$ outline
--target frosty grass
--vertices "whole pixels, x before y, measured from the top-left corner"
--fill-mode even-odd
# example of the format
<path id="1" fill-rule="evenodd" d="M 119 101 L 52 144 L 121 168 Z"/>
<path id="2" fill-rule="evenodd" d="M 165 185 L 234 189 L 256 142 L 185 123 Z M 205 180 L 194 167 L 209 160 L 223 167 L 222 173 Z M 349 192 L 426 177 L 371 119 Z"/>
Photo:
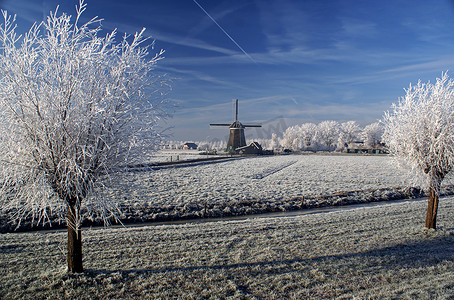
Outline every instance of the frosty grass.
<path id="1" fill-rule="evenodd" d="M 266 200 L 288 199 L 296 196 L 329 194 L 341 191 L 362 190 L 374 188 L 401 186 L 406 184 L 404 172 L 400 171 L 392 164 L 392 160 L 385 156 L 339 156 L 305 155 L 290 155 L 286 156 L 269 156 L 248 158 L 205 164 L 201 164 L 189 167 L 170 167 L 152 171 L 145 169 L 123 173 L 113 178 L 111 196 L 122 196 L 129 204 L 175 205 L 208 201 L 220 203 L 231 200 L 235 201 L 255 199 Z"/>
<path id="2" fill-rule="evenodd" d="M 337 201 L 368 201 L 372 191 L 379 189 L 390 189 L 409 186 L 405 173 L 396 168 L 388 156 L 372 156 L 294 155 L 287 156 L 271 156 L 235 159 L 186 165 L 167 166 L 158 169 L 140 168 L 120 173 L 111 177 L 110 186 L 104 196 L 119 201 L 125 213 L 124 220 L 165 220 L 179 218 L 218 217 L 276 211 L 283 211 L 296 209 L 303 204 L 306 208 L 333 204 Z M 327 201 L 320 196 L 337 194 L 351 191 L 364 191 L 362 195 L 354 196 L 349 199 L 331 199 Z M 379 195 L 383 200 L 387 200 L 388 195 Z M 128 213 L 131 208 L 135 213 Z M 304 201 L 299 200 L 304 197 Z"/>
<path id="3" fill-rule="evenodd" d="M 396 167 L 388 156 L 320 155 L 288 155 L 240 158 L 226 158 L 222 160 L 159 166 L 151 166 L 146 162 L 110 176 L 103 182 L 107 188 L 96 194 L 119 205 L 122 212 L 119 216 L 120 220 L 125 223 L 149 221 L 164 221 L 168 220 L 234 216 L 272 212 L 288 211 L 315 207 L 400 199 L 416 195 L 409 195 L 407 191 L 410 181 L 406 173 Z M 10 231 L 14 228 L 6 223 L 6 219 L 0 217 L 0 232 Z M 156 156 L 164 162 L 170 160 L 165 155 L 176 155 L 164 152 Z M 21 229 L 30 229 L 30 220 L 23 220 Z M 88 224 L 100 224 L 103 220 L 87 218 Z M 189 152 L 185 157 L 197 157 L 194 152 Z M 446 186 L 454 194 L 454 186 Z M 176 152 L 177 156 L 183 157 L 183 152 Z"/>
<path id="4" fill-rule="evenodd" d="M 194 224 L 112 229 L 87 229 L 83 231 L 85 273 L 80 275 L 67 274 L 65 267 L 65 231 L 0 234 L 0 299 L 164 299 L 229 298 L 242 299 L 324 298 L 357 299 L 372 298 L 451 299 L 454 295 L 454 198 L 441 198 L 439 214 L 439 231 L 427 231 L 423 229 L 425 201 L 411 201 L 337 212 L 292 217 L 251 219 L 244 221 L 225 221 Z"/>
<path id="5" fill-rule="evenodd" d="M 225 221 L 180 225 L 151 226 L 134 228 L 83 229 L 84 266 L 87 272 L 79 275 L 65 273 L 66 231 L 46 231 L 0 234 L 0 299 L 100 299 L 213 298 L 273 299 L 292 298 L 387 298 L 450 299 L 454 297 L 454 197 L 444 197 L 440 202 L 437 232 L 423 229 L 426 201 L 411 200 L 401 203 L 390 203 L 383 206 L 293 217 L 269 218 L 258 218 L 241 221 Z M 118 183 L 119 188 L 109 192 L 112 197 L 121 191 L 122 200 L 133 206 L 149 202 L 164 206 L 175 201 L 183 204 L 208 200 L 217 202 L 234 201 L 241 197 L 268 200 L 305 195 L 327 194 L 345 190 L 371 189 L 405 184 L 404 173 L 393 168 L 389 158 L 380 156 L 363 157 L 355 156 L 284 156 L 241 160 L 179 168 L 165 168 L 155 171 L 136 171 L 122 174 Z"/>

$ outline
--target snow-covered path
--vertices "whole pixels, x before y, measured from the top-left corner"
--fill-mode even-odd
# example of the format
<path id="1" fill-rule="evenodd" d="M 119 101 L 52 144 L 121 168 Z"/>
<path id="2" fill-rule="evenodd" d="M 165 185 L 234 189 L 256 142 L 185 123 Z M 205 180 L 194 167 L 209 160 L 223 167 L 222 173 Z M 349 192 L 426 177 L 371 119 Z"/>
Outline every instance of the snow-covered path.
<path id="1" fill-rule="evenodd" d="M 194 298 L 209 297 L 254 299 L 311 298 L 394 298 L 445 299 L 454 297 L 454 197 L 441 198 L 438 223 L 440 228 L 437 232 L 423 230 L 425 201 L 396 203 L 375 207 L 283 218 L 263 218 L 240 221 L 225 221 L 195 224 L 158 226 L 120 229 L 84 230 L 84 263 L 88 273 L 78 276 L 65 274 L 65 256 L 59 249 L 65 249 L 66 234 L 61 232 L 0 234 L 0 298 L 130 298 L 134 299 L 161 298 Z"/>

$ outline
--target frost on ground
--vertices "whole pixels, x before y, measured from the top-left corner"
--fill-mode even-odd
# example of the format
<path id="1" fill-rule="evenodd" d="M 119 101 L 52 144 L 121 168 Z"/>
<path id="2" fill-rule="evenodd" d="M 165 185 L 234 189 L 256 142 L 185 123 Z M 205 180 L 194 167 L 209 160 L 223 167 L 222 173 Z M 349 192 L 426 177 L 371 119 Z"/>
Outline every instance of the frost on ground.
<path id="1" fill-rule="evenodd" d="M 0 299 L 137 299 L 176 298 L 180 299 L 209 298 L 277 299 L 334 298 L 345 299 L 366 298 L 449 299 L 454 298 L 454 197 L 441 198 L 437 231 L 428 231 L 422 228 L 426 201 L 409 201 L 381 206 L 293 217 L 251 219 L 244 221 L 227 221 L 180 225 L 154 226 L 135 228 L 84 230 L 84 264 L 88 271 L 81 275 L 67 274 L 64 268 L 66 232 L 0 233 Z"/>
<path id="2" fill-rule="evenodd" d="M 418 190 L 408 189 L 410 182 L 405 172 L 396 168 L 391 158 L 387 156 L 323 155 L 288 155 L 239 158 L 227 158 L 223 161 L 218 161 L 173 165 L 150 168 L 146 165 L 113 175 L 106 184 L 109 188 L 104 191 L 104 196 L 116 201 L 122 209 L 123 215 L 119 216 L 124 223 L 132 222 L 155 221 L 196 218 L 235 216 L 270 212 L 287 211 L 317 207 L 377 201 L 383 201 L 423 196 Z M 0 219 L 0 231 L 10 231 L 15 229 Z M 454 188 L 446 185 L 444 193 L 452 193 Z M 26 229 L 29 223 L 23 222 L 23 228 Z"/>
<path id="3" fill-rule="evenodd" d="M 295 196 L 304 195 L 308 196 L 334 193 L 340 191 L 346 191 L 395 186 L 403 186 L 404 180 L 403 172 L 399 172 L 392 166 L 390 158 L 385 156 L 331 156 L 309 155 L 291 155 L 287 156 L 273 156 L 253 157 L 224 162 L 209 164 L 203 164 L 190 167 L 171 167 L 151 172 L 147 170 L 119 174 L 114 180 L 111 193 L 125 193 L 132 196 L 124 200 L 130 203 L 135 201 L 144 202 L 152 202 L 156 205 L 195 203 L 204 201 L 213 202 L 221 202 L 229 200 L 237 201 L 254 199 L 269 200 L 288 199 Z"/>
<path id="4" fill-rule="evenodd" d="M 201 151 L 195 150 L 161 150 L 157 151 L 144 151 L 138 154 L 141 158 L 142 161 L 149 163 L 173 162 L 178 161 L 190 160 L 194 159 L 203 158 L 213 157 L 213 155 L 203 155 Z"/>
<path id="5" fill-rule="evenodd" d="M 147 168 L 117 174 L 111 178 L 111 187 L 105 196 L 121 200 L 124 214 L 121 219 L 126 222 L 164 220 L 184 218 L 220 217 L 292 210 L 333 205 L 390 200 L 421 196 L 418 190 L 408 190 L 410 184 L 405 172 L 398 170 L 389 156 L 344 156 L 322 155 L 289 155 L 287 156 L 271 156 L 230 159 L 226 161 L 186 165 L 170 166 L 153 170 Z"/>
<path id="6" fill-rule="evenodd" d="M 160 220 L 172 218 L 209 217 L 258 213 L 269 211 L 278 211 L 317 206 L 321 200 L 319 196 L 335 194 L 344 191 L 352 191 L 396 187 L 403 185 L 403 174 L 392 169 L 389 157 L 333 156 L 305 155 L 301 156 L 281 156 L 245 158 L 192 166 L 167 167 L 152 171 L 148 169 L 120 174 L 112 178 L 112 187 L 108 192 L 110 197 L 121 198 L 125 207 L 139 208 L 143 219 Z M 126 217 L 133 217 L 125 210 Z M 367 197 L 371 196 L 369 190 Z M 305 201 L 301 201 L 304 195 Z"/>

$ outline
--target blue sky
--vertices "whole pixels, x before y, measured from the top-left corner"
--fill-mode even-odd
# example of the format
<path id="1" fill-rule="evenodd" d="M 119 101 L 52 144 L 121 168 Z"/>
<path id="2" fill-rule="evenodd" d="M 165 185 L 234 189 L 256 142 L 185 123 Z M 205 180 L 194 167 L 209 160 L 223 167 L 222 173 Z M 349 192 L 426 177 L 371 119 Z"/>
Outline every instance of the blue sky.
<path id="1" fill-rule="evenodd" d="M 225 139 L 227 128 L 209 128 L 209 123 L 228 123 L 232 121 L 232 99 L 240 99 L 240 120 L 244 123 L 261 123 L 265 125 L 264 130 L 248 129 L 249 136 L 265 137 L 273 132 L 281 133 L 286 126 L 308 122 L 328 120 L 344 121 L 355 120 L 364 126 L 381 118 L 384 111 L 404 93 L 410 82 L 434 80 L 447 70 L 454 76 L 454 2 L 445 0 L 426 1 L 412 1 L 386 0 L 382 1 L 310 0 L 159 0 L 149 1 L 127 0 L 87 0 L 86 18 L 97 16 L 104 19 L 103 24 L 108 31 L 117 28 L 121 32 L 133 33 L 144 27 L 156 41 L 156 48 L 166 50 L 165 59 L 160 62 L 156 71 L 172 78 L 172 89 L 168 96 L 177 106 L 174 116 L 162 126 L 172 127 L 173 140 L 206 140 Z M 0 7 L 18 15 L 19 27 L 28 28 L 33 20 L 39 21 L 60 3 L 60 10 L 73 14 L 76 1 L 32 0 L 0 0 Z"/>

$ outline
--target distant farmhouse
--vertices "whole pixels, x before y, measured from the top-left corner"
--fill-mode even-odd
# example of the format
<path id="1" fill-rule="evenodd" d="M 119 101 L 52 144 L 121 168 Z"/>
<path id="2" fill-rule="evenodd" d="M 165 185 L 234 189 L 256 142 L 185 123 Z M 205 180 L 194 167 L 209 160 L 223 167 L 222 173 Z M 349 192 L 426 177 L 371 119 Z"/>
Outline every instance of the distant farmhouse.
<path id="1" fill-rule="evenodd" d="M 188 143 L 183 144 L 183 150 L 197 150 L 198 146 L 197 144 L 190 142 L 186 142 Z"/>
<path id="2" fill-rule="evenodd" d="M 346 145 L 345 149 L 344 147 L 344 152 L 349 153 L 354 153 L 373 154 L 383 154 L 388 153 L 386 148 L 384 144 L 380 143 L 377 144 L 373 147 L 367 147 L 364 143 L 363 141 L 355 141 L 351 143 Z"/>
<path id="3" fill-rule="evenodd" d="M 245 146 L 237 148 L 236 151 L 240 154 L 253 154 L 257 155 L 262 154 L 263 150 L 261 145 L 260 144 L 256 142 L 252 142 L 249 146 Z"/>

